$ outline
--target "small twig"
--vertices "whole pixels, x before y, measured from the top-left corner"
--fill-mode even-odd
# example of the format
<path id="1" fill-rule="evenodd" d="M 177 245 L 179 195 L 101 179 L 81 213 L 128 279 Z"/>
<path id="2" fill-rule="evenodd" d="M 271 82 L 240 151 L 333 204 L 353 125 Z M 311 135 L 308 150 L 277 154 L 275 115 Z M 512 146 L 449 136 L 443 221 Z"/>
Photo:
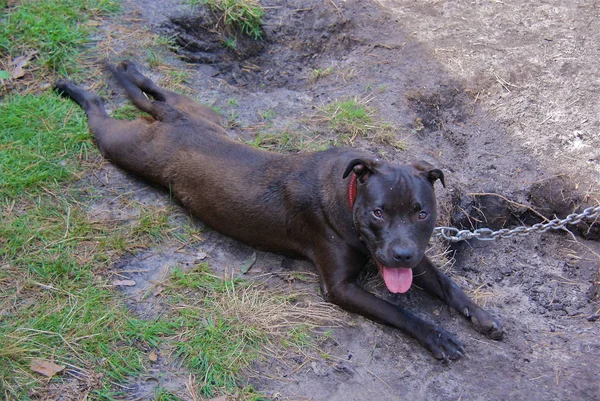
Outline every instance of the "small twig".
<path id="1" fill-rule="evenodd" d="M 338 12 L 341 12 L 340 8 L 337 6 L 333 0 L 330 0 L 330 2 Z"/>
<path id="2" fill-rule="evenodd" d="M 372 375 L 379 380 L 384 384 L 391 390 L 393 390 L 391 386 L 377 375 L 371 371 L 369 370 L 367 370 L 367 374 L 368 373 Z"/>
<path id="3" fill-rule="evenodd" d="M 494 75 L 503 88 L 509 92 L 511 92 L 509 88 L 509 86 L 514 87 L 512 88 L 517 88 L 517 86 L 508 82 L 500 77 L 496 72 L 493 72 Z"/>
<path id="4" fill-rule="evenodd" d="M 501 350 L 504 349 L 497 345 L 492 342 L 481 340 L 477 338 L 473 337 L 470 338 L 475 341 L 480 342 L 489 346 L 491 346 L 500 350 Z"/>

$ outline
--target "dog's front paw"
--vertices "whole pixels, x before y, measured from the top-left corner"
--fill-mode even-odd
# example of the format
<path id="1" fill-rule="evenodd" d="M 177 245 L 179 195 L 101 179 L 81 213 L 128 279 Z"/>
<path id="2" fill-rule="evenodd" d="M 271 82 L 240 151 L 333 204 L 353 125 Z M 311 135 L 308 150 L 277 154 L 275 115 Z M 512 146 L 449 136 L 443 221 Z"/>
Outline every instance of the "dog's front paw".
<path id="1" fill-rule="evenodd" d="M 464 354 L 464 348 L 461 342 L 459 341 L 446 331 L 438 327 L 433 327 L 428 335 L 424 339 L 423 343 L 426 348 L 431 351 L 434 357 L 441 360 L 455 360 L 461 358 Z"/>
<path id="2" fill-rule="evenodd" d="M 475 329 L 479 332 L 494 340 L 502 340 L 505 332 L 500 323 L 488 313 L 484 310 L 476 306 L 470 308 L 466 307 L 463 311 L 463 314 L 470 319 Z"/>

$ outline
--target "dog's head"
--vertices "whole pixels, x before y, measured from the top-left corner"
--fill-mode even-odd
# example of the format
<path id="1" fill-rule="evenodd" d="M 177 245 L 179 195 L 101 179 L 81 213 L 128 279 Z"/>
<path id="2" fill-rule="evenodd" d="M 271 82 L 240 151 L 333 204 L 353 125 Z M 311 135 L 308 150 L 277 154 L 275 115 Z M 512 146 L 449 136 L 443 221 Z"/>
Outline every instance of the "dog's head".
<path id="1" fill-rule="evenodd" d="M 356 193 L 351 206 L 355 225 L 361 237 L 376 263 L 388 289 L 392 292 L 401 293 L 408 291 L 412 282 L 412 270 L 422 259 L 436 221 L 436 202 L 433 185 L 438 178 L 445 187 L 443 172 L 425 162 L 421 162 L 410 165 L 394 165 L 376 158 L 361 158 L 350 161 L 342 178 L 356 179 Z"/>

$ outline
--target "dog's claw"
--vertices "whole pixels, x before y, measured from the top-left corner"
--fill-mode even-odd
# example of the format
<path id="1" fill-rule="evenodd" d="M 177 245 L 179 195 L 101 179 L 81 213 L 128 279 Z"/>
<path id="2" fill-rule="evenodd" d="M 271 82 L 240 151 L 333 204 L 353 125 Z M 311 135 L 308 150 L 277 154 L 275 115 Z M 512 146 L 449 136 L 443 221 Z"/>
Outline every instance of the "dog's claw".
<path id="1" fill-rule="evenodd" d="M 503 337 L 506 332 L 498 322 L 494 320 L 492 323 L 492 327 L 487 334 L 487 336 L 494 340 L 502 340 Z"/>
<path id="2" fill-rule="evenodd" d="M 500 323 L 495 320 L 490 316 L 490 321 L 486 322 L 488 324 L 482 324 L 481 327 L 482 328 L 481 332 L 491 339 L 496 340 L 501 340 L 503 337 L 505 332 Z"/>
<path id="3" fill-rule="evenodd" d="M 472 323 L 475 329 L 479 332 L 494 340 L 501 340 L 503 337 L 505 332 L 500 323 L 492 317 L 492 316 L 482 309 L 475 309 L 470 317 Z M 468 317 L 470 316 L 464 315 Z"/>
<path id="4" fill-rule="evenodd" d="M 464 349 L 463 344 L 446 331 L 440 328 L 433 328 L 431 333 L 425 338 L 424 344 L 432 353 L 435 358 L 446 362 L 460 359 L 464 354 Z"/>

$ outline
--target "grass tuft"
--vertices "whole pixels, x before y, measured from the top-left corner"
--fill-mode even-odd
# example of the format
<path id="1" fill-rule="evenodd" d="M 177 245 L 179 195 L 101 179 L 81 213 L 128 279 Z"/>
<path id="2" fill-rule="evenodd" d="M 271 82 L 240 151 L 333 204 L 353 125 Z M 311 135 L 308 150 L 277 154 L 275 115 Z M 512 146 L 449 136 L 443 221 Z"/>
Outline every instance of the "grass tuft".
<path id="1" fill-rule="evenodd" d="M 368 106 L 370 98 L 360 99 L 355 98 L 342 101 L 333 102 L 320 110 L 320 115 L 316 120 L 325 120 L 330 128 L 336 131 L 344 143 L 345 142 L 351 144 L 359 137 L 363 137 L 381 143 L 388 144 L 400 150 L 404 150 L 406 146 L 402 141 L 398 140 L 393 125 L 387 122 L 378 121 L 374 118 L 375 110 Z"/>
<path id="2" fill-rule="evenodd" d="M 92 30 L 92 26 L 82 22 L 92 17 L 118 11 L 118 3 L 113 0 L 22 0 L 14 7 L 6 9 L 6 14 L 2 19 L 0 26 L 0 53 L 6 53 L 12 58 L 33 52 L 37 54 L 38 63 L 52 71 L 64 74 L 76 68 L 77 64 L 74 59 L 81 47 L 89 41 L 89 36 Z"/>
<path id="3" fill-rule="evenodd" d="M 326 77 L 334 73 L 335 69 L 332 67 L 328 67 L 324 69 L 319 68 L 315 69 L 310 72 L 310 79 L 312 82 L 316 82 L 321 79 Z"/>
<path id="4" fill-rule="evenodd" d="M 231 29 L 235 32 L 239 32 L 255 39 L 262 39 L 262 30 L 264 10 L 258 1 L 252 0 L 206 0 L 206 4 L 215 14 L 219 15 L 225 26 Z"/>
<path id="5" fill-rule="evenodd" d="M 227 48 L 231 50 L 236 50 L 237 46 L 237 39 L 233 37 L 226 37 L 223 41 L 223 45 Z"/>
<path id="6" fill-rule="evenodd" d="M 328 114 L 330 127 L 340 131 L 347 131 L 352 135 L 351 142 L 359 135 L 366 136 L 373 121 L 372 118 L 373 110 L 362 104 L 355 99 L 350 99 L 340 102 L 336 102 L 329 105 L 325 108 L 325 112 Z"/>

